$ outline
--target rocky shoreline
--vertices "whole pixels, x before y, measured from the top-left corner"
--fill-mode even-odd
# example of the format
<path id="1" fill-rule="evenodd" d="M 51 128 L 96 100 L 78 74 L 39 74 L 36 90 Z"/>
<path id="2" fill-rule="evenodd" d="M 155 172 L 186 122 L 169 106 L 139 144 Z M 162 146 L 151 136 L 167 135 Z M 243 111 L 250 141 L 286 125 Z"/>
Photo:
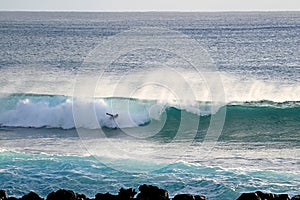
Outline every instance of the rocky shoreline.
<path id="1" fill-rule="evenodd" d="M 139 194 L 132 188 L 127 189 L 121 188 L 118 194 L 114 195 L 109 193 L 97 193 L 94 198 L 89 198 L 83 194 L 79 194 L 71 190 L 60 189 L 55 192 L 52 192 L 45 198 L 40 197 L 37 193 L 31 192 L 19 198 L 15 197 L 8 197 L 5 190 L 0 190 L 0 200 L 170 200 L 169 195 L 167 190 L 161 189 L 155 186 L 149 185 L 144 184 L 139 187 Z M 244 193 L 239 196 L 236 200 L 300 200 L 300 195 L 297 195 L 291 198 L 288 194 L 282 194 L 264 193 L 260 191 L 250 193 Z M 171 200 L 206 200 L 206 197 L 202 195 L 180 194 L 176 194 Z"/>

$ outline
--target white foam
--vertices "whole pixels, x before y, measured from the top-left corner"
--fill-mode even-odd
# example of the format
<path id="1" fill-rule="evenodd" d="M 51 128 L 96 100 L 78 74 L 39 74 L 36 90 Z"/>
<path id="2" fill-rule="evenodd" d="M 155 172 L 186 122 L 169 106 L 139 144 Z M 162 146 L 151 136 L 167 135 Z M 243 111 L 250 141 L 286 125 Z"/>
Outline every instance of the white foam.
<path id="1" fill-rule="evenodd" d="M 40 127 L 69 129 L 74 128 L 82 128 L 95 129 L 99 127 L 109 127 L 113 128 L 118 127 L 122 128 L 129 127 L 133 127 L 145 124 L 150 120 L 148 114 L 145 109 L 145 112 L 130 113 L 125 110 L 114 110 L 103 100 L 96 100 L 93 102 L 74 102 L 70 99 L 68 99 L 64 102 L 54 106 L 50 106 L 48 101 L 33 102 L 28 98 L 19 101 L 14 109 L 6 111 L 0 113 L 0 122 L 1 126 L 18 127 L 29 127 L 40 128 Z M 82 115 L 83 120 L 80 120 L 80 123 L 74 123 L 73 106 L 79 106 L 84 109 L 91 106 L 94 108 L 94 112 L 98 120 L 96 122 L 93 120 Z M 119 115 L 117 118 L 113 119 L 106 115 L 107 111 L 109 113 L 117 112 Z"/>

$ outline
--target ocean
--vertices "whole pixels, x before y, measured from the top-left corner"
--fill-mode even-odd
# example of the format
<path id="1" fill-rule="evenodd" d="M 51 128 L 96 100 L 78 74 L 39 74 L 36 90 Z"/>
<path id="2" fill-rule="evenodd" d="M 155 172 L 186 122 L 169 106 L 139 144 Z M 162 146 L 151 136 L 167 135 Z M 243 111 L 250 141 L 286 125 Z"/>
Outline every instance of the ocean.
<path id="1" fill-rule="evenodd" d="M 138 189 L 140 184 L 151 184 L 168 190 L 171 197 L 179 193 L 201 194 L 211 200 L 226 199 L 236 199 L 241 193 L 259 190 L 276 193 L 286 193 L 292 196 L 300 193 L 300 37 L 300 12 L 211 12 L 206 13 L 164 12 L 119 13 L 67 12 L 0 12 L 0 185 L 9 195 L 22 196 L 32 190 L 45 198 L 48 194 L 61 188 L 73 190 L 91 197 L 100 192 L 117 193 L 121 187 Z"/>

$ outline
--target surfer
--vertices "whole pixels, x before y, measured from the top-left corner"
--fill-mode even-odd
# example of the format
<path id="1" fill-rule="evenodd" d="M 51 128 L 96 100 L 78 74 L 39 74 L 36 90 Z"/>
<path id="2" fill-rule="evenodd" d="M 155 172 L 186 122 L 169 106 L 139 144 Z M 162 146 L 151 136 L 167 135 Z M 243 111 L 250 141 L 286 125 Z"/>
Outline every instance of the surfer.
<path id="1" fill-rule="evenodd" d="M 108 113 L 105 114 L 111 117 L 110 118 L 110 119 L 114 119 L 113 120 L 118 117 L 118 114 L 112 115 L 114 114 Z"/>
<path id="2" fill-rule="evenodd" d="M 115 126 L 111 128 L 117 129 L 118 127 L 117 122 L 116 124 L 115 118 L 119 117 L 118 116 L 117 112 L 116 114 L 106 113 L 106 115 L 110 116 L 110 120 L 112 120 L 114 122 Z"/>

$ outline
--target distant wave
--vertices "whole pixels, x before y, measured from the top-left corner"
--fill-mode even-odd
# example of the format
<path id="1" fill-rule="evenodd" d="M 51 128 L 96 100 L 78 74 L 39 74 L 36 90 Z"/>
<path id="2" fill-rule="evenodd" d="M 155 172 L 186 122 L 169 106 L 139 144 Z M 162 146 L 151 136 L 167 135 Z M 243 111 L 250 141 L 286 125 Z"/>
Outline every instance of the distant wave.
<path id="1" fill-rule="evenodd" d="M 285 102 L 260 101 L 246 102 L 233 102 L 223 105 L 218 106 L 216 110 L 212 109 L 210 102 L 198 102 L 193 104 L 181 105 L 160 102 L 153 100 L 144 100 L 125 98 L 104 98 L 94 99 L 93 102 L 86 101 L 75 101 L 71 97 L 56 95 L 22 94 L 12 94 L 0 97 L 0 125 L 3 127 L 25 127 L 40 128 L 42 127 L 68 129 L 79 128 L 96 129 L 100 127 L 116 128 L 114 127 L 125 128 L 143 126 L 149 124 L 154 121 L 160 121 L 163 114 L 170 119 L 175 119 L 174 123 L 180 123 L 180 113 L 184 112 L 195 118 L 204 117 L 208 117 L 213 114 L 226 107 L 227 111 L 226 118 L 228 121 L 238 116 L 242 119 L 246 119 L 255 116 L 254 119 L 260 119 L 277 118 L 285 117 L 289 120 L 296 120 L 295 123 L 299 122 L 300 110 L 300 102 L 295 101 Z M 73 106 L 79 106 L 84 108 L 86 106 L 93 106 L 95 114 L 97 118 L 96 124 L 87 119 L 83 123 L 75 124 L 73 113 Z M 117 113 L 120 115 L 114 121 L 105 113 Z"/>

